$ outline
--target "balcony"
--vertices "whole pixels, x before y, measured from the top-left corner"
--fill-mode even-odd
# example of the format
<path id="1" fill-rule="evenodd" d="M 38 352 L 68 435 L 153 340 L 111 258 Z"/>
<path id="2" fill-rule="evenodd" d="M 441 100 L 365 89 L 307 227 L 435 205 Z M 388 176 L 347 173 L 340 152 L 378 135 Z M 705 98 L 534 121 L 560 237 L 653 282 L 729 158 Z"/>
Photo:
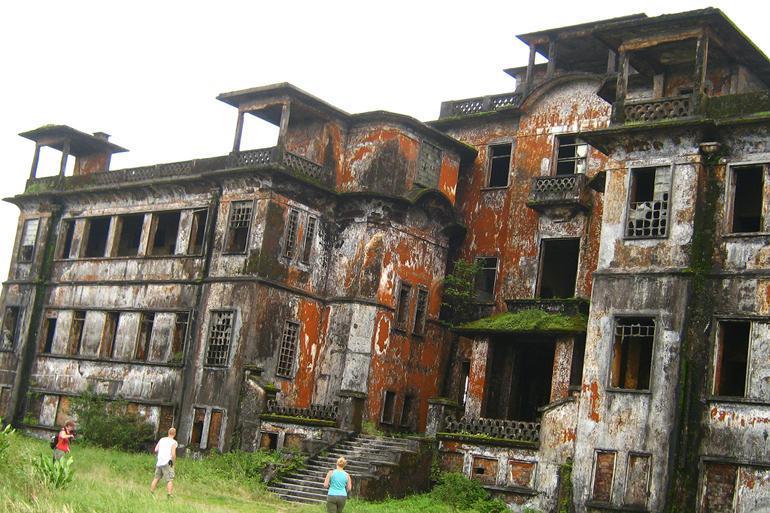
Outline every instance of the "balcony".
<path id="1" fill-rule="evenodd" d="M 467 116 L 475 114 L 493 112 L 518 107 L 523 96 L 519 93 L 505 93 L 501 94 L 443 102 L 442 103 L 439 119 Z"/>
<path id="2" fill-rule="evenodd" d="M 590 207 L 590 195 L 587 188 L 587 177 L 582 174 L 571 174 L 569 175 L 545 176 L 533 178 L 531 191 L 527 202 L 528 206 L 543 214 L 547 214 L 553 217 L 570 217 L 579 211 L 587 211 Z"/>
<path id="3" fill-rule="evenodd" d="M 627 100 L 623 107 L 624 119 L 626 123 L 639 122 L 652 122 L 664 120 L 676 119 L 688 117 L 692 115 L 692 100 L 691 95 L 654 99 L 632 100 Z"/>
<path id="4" fill-rule="evenodd" d="M 520 444 L 537 447 L 539 444 L 541 423 L 478 417 L 464 417 L 457 419 L 451 416 L 447 416 L 444 421 L 443 428 L 439 436 L 445 439 L 458 438 L 467 441 L 477 440 L 477 443 L 497 445 Z"/>
<path id="5" fill-rule="evenodd" d="M 65 191 L 112 188 L 128 185 L 143 184 L 149 182 L 170 181 L 182 178 L 194 178 L 214 171 L 239 168 L 263 168 L 276 167 L 283 168 L 301 177 L 326 185 L 332 180 L 330 171 L 322 166 L 292 153 L 284 152 L 283 157 L 276 147 L 236 152 L 223 156 L 117 170 L 65 177 L 55 176 L 29 179 L 24 193 L 30 194 Z"/>

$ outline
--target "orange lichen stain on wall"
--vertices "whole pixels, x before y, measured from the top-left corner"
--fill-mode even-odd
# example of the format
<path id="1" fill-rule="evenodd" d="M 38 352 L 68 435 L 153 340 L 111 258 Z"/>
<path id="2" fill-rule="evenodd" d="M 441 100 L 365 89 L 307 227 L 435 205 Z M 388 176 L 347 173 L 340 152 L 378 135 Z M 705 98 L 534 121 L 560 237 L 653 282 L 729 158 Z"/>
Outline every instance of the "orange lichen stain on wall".
<path id="1" fill-rule="evenodd" d="M 560 431 L 558 439 L 561 444 L 574 442 L 576 439 L 576 429 L 572 428 L 568 428 Z"/>
<path id="2" fill-rule="evenodd" d="M 391 251 L 385 251 L 383 257 L 382 270 L 380 278 L 380 282 L 377 294 L 377 298 L 378 302 L 395 307 L 394 289 L 395 287 L 395 273 L 393 267 L 393 255 Z"/>
<path id="3" fill-rule="evenodd" d="M 392 316 L 391 312 L 378 312 L 376 318 L 375 325 L 376 325 L 374 345 L 376 354 L 381 354 L 385 352 L 388 346 Z"/>
<path id="4" fill-rule="evenodd" d="M 448 198 L 453 205 L 455 205 L 457 184 L 459 175 L 459 167 L 458 163 L 446 156 L 442 160 L 441 171 L 439 179 L 438 189 Z"/>
<path id="5" fill-rule="evenodd" d="M 590 395 L 590 400 L 589 404 L 590 406 L 588 415 L 591 420 L 595 422 L 599 422 L 601 417 L 598 411 L 600 404 L 600 397 L 598 389 L 598 384 L 595 380 L 589 385 L 583 384 L 583 393 L 588 392 Z"/>
<path id="6" fill-rule="evenodd" d="M 303 299 L 298 302 L 298 319 L 300 323 L 300 330 L 297 349 L 299 356 L 298 366 L 294 377 L 295 403 L 296 407 L 309 407 L 312 401 L 312 395 L 314 387 L 314 369 L 320 350 L 320 338 L 322 311 L 322 306 L 312 301 Z"/>

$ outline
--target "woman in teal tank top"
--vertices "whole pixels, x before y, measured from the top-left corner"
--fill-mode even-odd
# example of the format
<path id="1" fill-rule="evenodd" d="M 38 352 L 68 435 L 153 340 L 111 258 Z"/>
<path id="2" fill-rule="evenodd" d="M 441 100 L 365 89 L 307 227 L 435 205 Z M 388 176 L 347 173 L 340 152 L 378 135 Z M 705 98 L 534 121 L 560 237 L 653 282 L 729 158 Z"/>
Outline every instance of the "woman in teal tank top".
<path id="1" fill-rule="evenodd" d="M 327 513 L 342 513 L 348 493 L 351 489 L 352 483 L 350 476 L 344 469 L 347 463 L 344 457 L 340 457 L 337 461 L 335 470 L 330 470 L 327 474 L 324 483 L 324 487 L 328 488 L 327 503 Z"/>

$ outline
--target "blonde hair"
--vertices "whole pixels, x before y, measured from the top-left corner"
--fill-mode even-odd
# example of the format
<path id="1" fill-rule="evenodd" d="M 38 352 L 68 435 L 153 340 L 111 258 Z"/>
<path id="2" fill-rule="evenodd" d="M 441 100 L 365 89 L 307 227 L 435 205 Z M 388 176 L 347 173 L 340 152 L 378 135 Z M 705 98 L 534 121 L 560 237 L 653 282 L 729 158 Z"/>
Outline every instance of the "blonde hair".
<path id="1" fill-rule="evenodd" d="M 168 431 L 168 436 L 171 437 L 175 436 L 176 432 L 176 430 L 174 427 L 170 427 Z"/>
<path id="2" fill-rule="evenodd" d="M 347 460 L 343 457 L 339 457 L 341 458 L 338 458 L 336 463 L 340 468 L 344 468 L 346 466 L 347 462 Z"/>

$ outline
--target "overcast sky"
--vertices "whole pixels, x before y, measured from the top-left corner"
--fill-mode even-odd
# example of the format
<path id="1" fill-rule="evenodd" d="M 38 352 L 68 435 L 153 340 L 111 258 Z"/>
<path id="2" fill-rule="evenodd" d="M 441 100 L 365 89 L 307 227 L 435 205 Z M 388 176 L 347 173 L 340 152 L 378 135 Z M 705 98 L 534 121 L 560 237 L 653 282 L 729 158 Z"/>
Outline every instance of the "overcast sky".
<path id="1" fill-rule="evenodd" d="M 5 198 L 22 192 L 29 170 L 35 144 L 16 134 L 48 123 L 69 125 L 85 132 L 103 131 L 113 135 L 111 140 L 131 151 L 113 156 L 112 169 L 226 154 L 231 148 L 236 109 L 214 99 L 217 93 L 287 81 L 351 113 L 384 109 L 428 120 L 438 118 L 440 101 L 510 91 L 514 82 L 501 69 L 526 64 L 528 47 L 514 38 L 515 34 L 643 12 L 651 16 L 707 7 L 696 1 L 600 2 L 581 1 L 515 2 L 390 0 L 374 4 L 362 1 L 182 2 L 157 0 L 153 2 L 9 1 L 0 2 L 0 52 L 3 74 L 0 84 L 0 144 L 3 160 L 0 193 Z M 714 1 L 761 49 L 770 54 L 770 32 L 767 28 L 768 3 Z M 19 212 L 14 205 L 0 204 L 0 276 L 6 277 Z M 273 145 L 265 133 L 254 132 L 249 147 Z M 52 170 L 56 164 L 44 159 L 42 166 Z"/>

